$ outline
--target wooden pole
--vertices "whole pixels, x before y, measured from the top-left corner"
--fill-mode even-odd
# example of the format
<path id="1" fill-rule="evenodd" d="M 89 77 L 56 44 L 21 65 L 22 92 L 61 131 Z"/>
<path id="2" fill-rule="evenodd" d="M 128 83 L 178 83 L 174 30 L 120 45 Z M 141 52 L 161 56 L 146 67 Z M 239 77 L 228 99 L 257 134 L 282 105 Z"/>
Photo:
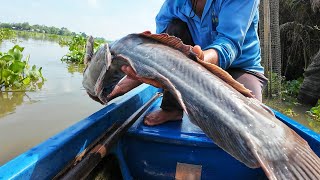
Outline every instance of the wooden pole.
<path id="1" fill-rule="evenodd" d="M 94 145 L 89 145 L 94 148 L 92 148 L 89 153 L 80 155 L 81 157 L 80 159 L 78 155 L 73 162 L 79 162 L 74 165 L 68 166 L 65 168 L 58 174 L 53 179 L 72 180 L 76 180 L 85 179 L 90 173 L 97 165 L 109 152 L 111 148 L 125 133 L 133 124 L 152 104 L 156 99 L 162 95 L 161 93 L 157 93 L 145 104 L 140 108 L 125 121 L 122 125 L 118 126 L 116 125 L 110 128 L 110 130 L 106 132 L 103 139 L 97 143 L 94 143 Z"/>

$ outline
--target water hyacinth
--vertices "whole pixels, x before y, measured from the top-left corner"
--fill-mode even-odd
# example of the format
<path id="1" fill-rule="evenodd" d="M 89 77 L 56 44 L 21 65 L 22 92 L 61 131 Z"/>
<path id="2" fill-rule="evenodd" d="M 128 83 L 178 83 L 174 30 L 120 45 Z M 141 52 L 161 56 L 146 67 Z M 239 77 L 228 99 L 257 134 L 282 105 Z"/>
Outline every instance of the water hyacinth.
<path id="1" fill-rule="evenodd" d="M 9 29 L 5 28 L 0 28 L 0 42 L 2 42 L 3 40 L 12 39 L 10 40 L 15 40 L 16 34 L 15 32 Z"/>
<path id="2" fill-rule="evenodd" d="M 42 67 L 38 68 L 34 65 L 30 68 L 29 61 L 29 55 L 24 60 L 22 52 L 23 52 L 24 48 L 19 46 L 20 45 L 16 45 L 7 52 L 0 52 L 0 91 L 15 90 L 35 90 L 41 88 L 45 80 L 42 74 Z"/>
<path id="3" fill-rule="evenodd" d="M 60 59 L 63 61 L 76 63 L 83 64 L 84 57 L 85 53 L 86 39 L 87 38 L 81 35 L 75 35 L 77 36 L 73 36 L 71 40 L 63 40 L 65 39 L 60 40 L 59 44 L 62 46 L 68 46 L 69 48 L 69 53 L 64 56 Z M 105 42 L 105 41 L 101 39 L 94 41 L 94 49 L 96 50 L 101 44 Z"/>

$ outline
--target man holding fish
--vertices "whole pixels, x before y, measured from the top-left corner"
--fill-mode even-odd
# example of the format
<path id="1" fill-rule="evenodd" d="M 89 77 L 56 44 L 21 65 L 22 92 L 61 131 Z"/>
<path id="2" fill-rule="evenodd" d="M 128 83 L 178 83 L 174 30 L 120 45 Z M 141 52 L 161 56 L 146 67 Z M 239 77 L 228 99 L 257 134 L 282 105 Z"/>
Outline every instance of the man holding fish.
<path id="1" fill-rule="evenodd" d="M 273 112 L 261 102 L 261 94 L 262 86 L 267 80 L 263 75 L 263 69 L 260 63 L 260 50 L 257 32 L 258 22 L 258 0 L 177 1 L 166 0 L 157 17 L 157 32 L 162 34 L 153 34 L 149 32 L 130 34 L 114 42 L 104 44 L 93 54 L 94 42 L 92 36 L 88 39 L 84 61 L 86 65 L 82 83 L 90 97 L 104 104 L 116 97 L 126 93 L 143 82 L 166 90 L 161 110 L 153 112 L 145 117 L 145 125 L 156 125 L 170 120 L 181 119 L 183 110 L 187 113 L 190 121 L 200 127 L 203 132 L 216 144 L 235 158 L 250 168 L 262 168 L 269 179 L 320 179 L 320 159 L 313 151 L 305 140 L 274 116 Z M 171 33 L 174 37 L 162 32 Z M 175 36 L 180 36 L 183 41 Z"/>
<path id="2" fill-rule="evenodd" d="M 157 33 L 166 33 L 178 37 L 186 44 L 194 46 L 193 50 L 203 61 L 217 65 L 229 72 L 232 77 L 249 89 L 258 100 L 262 101 L 262 88 L 267 83 L 267 79 L 263 74 L 264 70 L 260 63 L 261 59 L 260 54 L 260 47 L 258 33 L 258 23 L 259 17 L 258 12 L 259 0 L 166 0 L 156 18 Z M 146 125 L 157 125 L 170 120 L 181 120 L 183 115 L 183 111 L 180 105 L 168 91 L 164 91 L 163 99 L 160 110 L 155 111 L 146 116 L 144 121 Z M 118 88 L 110 94 L 111 96 L 119 93 L 123 89 L 130 88 L 138 83 L 134 81 L 139 79 L 130 66 L 123 66 L 122 69 L 128 76 Z"/>

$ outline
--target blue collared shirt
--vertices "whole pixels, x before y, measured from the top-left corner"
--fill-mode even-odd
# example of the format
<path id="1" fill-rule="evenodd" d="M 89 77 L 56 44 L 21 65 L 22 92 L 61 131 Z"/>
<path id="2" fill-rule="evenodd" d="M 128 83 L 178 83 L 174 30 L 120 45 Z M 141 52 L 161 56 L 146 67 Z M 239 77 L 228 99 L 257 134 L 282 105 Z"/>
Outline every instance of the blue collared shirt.
<path id="1" fill-rule="evenodd" d="M 166 0 L 160 10 L 156 18 L 157 33 L 161 33 L 164 32 L 171 20 L 177 18 L 187 23 L 194 42 L 204 50 L 213 48 L 213 49 L 217 50 L 219 57 L 219 66 L 224 69 L 233 68 L 239 68 L 250 71 L 263 73 L 264 69 L 261 65 L 260 46 L 258 35 L 258 29 L 259 13 L 258 8 L 259 4 L 259 0 L 207 0 L 201 18 L 194 14 L 190 0 Z"/>

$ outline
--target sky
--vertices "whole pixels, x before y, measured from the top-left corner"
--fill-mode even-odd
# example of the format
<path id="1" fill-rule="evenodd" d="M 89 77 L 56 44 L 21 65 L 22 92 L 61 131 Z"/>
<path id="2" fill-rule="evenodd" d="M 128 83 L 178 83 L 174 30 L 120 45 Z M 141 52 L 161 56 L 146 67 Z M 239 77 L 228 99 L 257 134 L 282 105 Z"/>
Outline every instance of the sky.
<path id="1" fill-rule="evenodd" d="M 155 17 L 158 12 L 159 11 L 164 0 L 0 0 L 0 22 L 11 23 L 29 22 L 30 25 L 39 24 L 39 25 L 54 26 L 59 28 L 64 27 L 68 28 L 69 30 L 77 33 L 84 32 L 88 35 L 92 35 L 96 37 L 102 37 L 108 40 L 116 40 L 128 34 L 133 33 L 142 32 L 148 30 L 155 33 Z"/>

